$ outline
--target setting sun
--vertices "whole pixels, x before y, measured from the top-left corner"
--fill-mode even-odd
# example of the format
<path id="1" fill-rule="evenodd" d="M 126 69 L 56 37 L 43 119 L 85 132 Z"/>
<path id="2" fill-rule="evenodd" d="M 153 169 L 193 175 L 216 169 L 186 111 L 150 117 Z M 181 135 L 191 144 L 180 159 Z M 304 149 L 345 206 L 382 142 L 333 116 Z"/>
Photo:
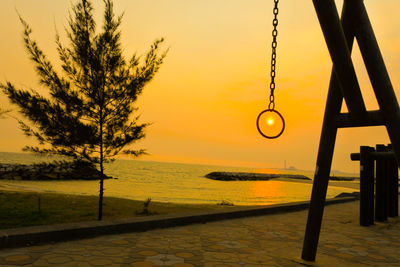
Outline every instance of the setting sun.
<path id="1" fill-rule="evenodd" d="M 200 1 L 174 0 L 169 1 L 121 0 L 114 3 L 116 14 L 125 13 L 121 26 L 124 56 L 128 57 L 135 53 L 143 55 L 155 38 L 165 37 L 165 44 L 162 49 L 170 48 L 169 54 L 156 76 L 137 100 L 138 114 L 142 123 L 150 123 L 145 138 L 132 147 L 147 149 L 149 155 L 142 156 L 142 160 L 194 163 L 256 167 L 282 167 L 285 160 L 297 168 L 310 170 L 314 168 L 332 65 L 320 26 L 311 1 L 284 1 L 280 3 L 275 101 L 277 110 L 284 115 L 287 127 L 284 135 L 273 141 L 260 137 L 255 124 L 258 113 L 263 109 L 270 90 L 265 90 L 269 82 L 273 1 L 214 1 L 210 0 Z M 53 37 L 57 28 L 62 42 L 69 42 L 62 28 L 68 24 L 68 11 L 73 1 L 57 1 L 1 0 L 0 5 L 0 16 L 3 22 L 0 26 L 0 32 L 4 37 L 0 46 L 0 68 L 1 82 L 13 81 L 21 89 L 32 89 L 45 93 L 37 79 L 35 71 L 26 53 L 21 35 L 23 29 L 15 9 L 25 18 L 33 30 L 32 36 L 44 51 L 49 61 L 56 63 L 58 56 Z M 394 86 L 400 84 L 400 57 L 399 48 L 400 22 L 395 15 L 400 5 L 399 1 L 368 1 L 366 7 Z M 358 172 L 358 166 L 348 158 L 349 154 L 359 150 L 359 146 L 364 144 L 389 143 L 385 127 L 368 127 L 372 129 L 342 129 L 338 134 L 332 168 L 344 171 Z M 1 119 L 0 144 L 1 151 L 20 152 L 22 147 L 36 145 L 35 140 L 26 138 L 19 128 L 18 121 L 9 116 Z M 358 47 L 352 54 L 367 108 L 372 110 L 378 108 Z M 268 113 L 260 120 L 265 128 L 278 131 L 281 125 L 281 119 Z M 18 110 L 14 109 L 4 94 L 0 94 L 0 109 L 11 110 L 10 116 L 18 116 Z M 93 1 L 95 16 L 100 18 L 104 7 L 103 1 Z M 344 0 L 335 0 L 340 11 Z"/>

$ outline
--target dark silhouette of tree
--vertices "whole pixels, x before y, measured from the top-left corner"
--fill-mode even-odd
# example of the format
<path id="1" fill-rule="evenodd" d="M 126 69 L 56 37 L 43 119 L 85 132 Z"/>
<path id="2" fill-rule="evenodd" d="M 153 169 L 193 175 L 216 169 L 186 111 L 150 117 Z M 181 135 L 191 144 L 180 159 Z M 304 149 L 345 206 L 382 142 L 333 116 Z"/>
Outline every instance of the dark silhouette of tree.
<path id="1" fill-rule="evenodd" d="M 13 103 L 19 107 L 20 111 L 30 122 L 19 120 L 20 127 L 26 136 L 34 136 L 39 142 L 39 146 L 26 146 L 23 150 L 39 153 L 64 155 L 80 161 L 86 161 L 98 164 L 101 174 L 99 178 L 100 182 L 98 219 L 102 220 L 102 211 L 104 176 L 104 164 L 120 153 L 130 154 L 136 156 L 143 154 L 145 150 L 137 150 L 127 149 L 129 145 L 140 139 L 144 138 L 147 123 L 138 123 L 138 116 L 132 115 L 137 109 L 134 104 L 144 87 L 154 76 L 166 56 L 167 50 L 160 54 L 159 47 L 163 39 L 156 40 L 143 58 L 133 55 L 127 62 L 123 57 L 121 48 L 119 27 L 123 16 L 114 16 L 112 0 L 104 0 L 105 5 L 103 25 L 100 32 L 96 33 L 96 24 L 93 17 L 93 8 L 91 2 L 87 0 L 80 0 L 72 9 L 69 19 L 69 26 L 66 30 L 70 45 L 64 46 L 61 42 L 57 32 L 56 37 L 56 43 L 62 69 L 62 76 L 58 74 L 37 44 L 31 37 L 32 30 L 28 24 L 19 16 L 24 29 L 23 39 L 27 50 L 35 66 L 41 84 L 49 90 L 49 97 L 43 96 L 32 90 L 26 90 L 18 89 L 11 83 L 0 84 L 0 87 Z"/>

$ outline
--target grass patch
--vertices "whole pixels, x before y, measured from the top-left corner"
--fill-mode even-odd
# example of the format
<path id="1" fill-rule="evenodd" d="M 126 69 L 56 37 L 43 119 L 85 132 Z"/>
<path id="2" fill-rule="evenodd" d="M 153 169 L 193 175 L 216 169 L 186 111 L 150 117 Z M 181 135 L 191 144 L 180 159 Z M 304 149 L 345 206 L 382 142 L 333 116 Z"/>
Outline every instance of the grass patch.
<path id="1" fill-rule="evenodd" d="M 0 191 L 0 229 L 39 225 L 44 225 L 73 222 L 97 220 L 98 202 L 98 197 L 94 196 L 73 195 L 50 193 L 22 192 L 4 191 Z M 220 209 L 227 206 L 207 204 L 187 204 L 165 203 L 149 201 L 147 207 L 143 201 L 125 199 L 110 197 L 105 197 L 103 205 L 103 219 L 106 220 L 154 214 L 168 214 Z M 148 210 L 143 214 L 144 207 Z"/>

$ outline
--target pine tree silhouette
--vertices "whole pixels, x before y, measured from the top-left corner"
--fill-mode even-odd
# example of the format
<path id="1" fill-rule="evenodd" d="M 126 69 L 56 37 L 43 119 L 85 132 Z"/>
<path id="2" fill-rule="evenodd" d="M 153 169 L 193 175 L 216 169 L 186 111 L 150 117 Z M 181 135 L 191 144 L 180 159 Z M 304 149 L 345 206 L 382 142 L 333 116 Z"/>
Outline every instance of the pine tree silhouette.
<path id="1" fill-rule="evenodd" d="M 143 58 L 133 55 L 127 62 L 122 55 L 119 27 L 123 16 L 114 16 L 112 0 L 104 0 L 105 5 L 103 25 L 100 32 L 96 34 L 96 24 L 94 20 L 92 3 L 87 0 L 81 0 L 71 8 L 73 9 L 69 18 L 69 27 L 66 31 L 69 41 L 68 47 L 62 44 L 57 32 L 56 43 L 62 69 L 62 75 L 57 74 L 51 63 L 31 36 L 32 31 L 27 22 L 20 17 L 24 30 L 23 38 L 26 48 L 35 67 L 41 84 L 49 90 L 49 97 L 45 97 L 32 90 L 17 89 L 11 82 L 0 84 L 3 91 L 28 120 L 18 122 L 25 135 L 37 137 L 39 146 L 26 146 L 23 150 L 39 153 L 64 155 L 80 161 L 85 161 L 98 164 L 101 174 L 100 181 L 98 220 L 102 219 L 104 172 L 104 163 L 113 159 L 117 154 L 122 153 L 138 156 L 146 152 L 141 149 L 137 150 L 129 149 L 128 146 L 145 137 L 144 131 L 148 123 L 138 123 L 139 117 L 131 115 L 138 109 L 134 104 L 146 84 L 153 79 L 168 51 L 160 52 L 160 45 L 164 39 L 157 39 Z"/>

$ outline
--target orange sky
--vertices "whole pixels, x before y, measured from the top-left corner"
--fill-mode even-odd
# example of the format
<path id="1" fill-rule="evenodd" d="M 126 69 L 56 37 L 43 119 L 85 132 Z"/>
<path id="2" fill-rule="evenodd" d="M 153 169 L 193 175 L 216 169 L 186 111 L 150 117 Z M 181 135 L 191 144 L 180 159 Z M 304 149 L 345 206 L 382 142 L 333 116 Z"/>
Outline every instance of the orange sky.
<path id="1" fill-rule="evenodd" d="M 311 1 L 288 0 L 280 2 L 277 73 L 276 107 L 286 119 L 286 132 L 277 140 L 266 140 L 257 133 L 255 121 L 259 112 L 266 108 L 268 93 L 272 11 L 273 1 L 257 0 L 134 0 L 117 0 L 114 5 L 117 13 L 125 12 L 122 28 L 122 43 L 127 57 L 136 51 L 140 54 L 144 53 L 155 38 L 165 37 L 170 51 L 164 64 L 155 78 L 145 89 L 138 102 L 142 122 L 154 122 L 147 132 L 147 138 L 139 143 L 138 147 L 147 149 L 151 155 L 143 157 L 144 160 L 169 161 L 255 167 L 283 167 L 284 161 L 290 166 L 310 170 L 314 168 L 331 68 L 330 59 Z M 1 0 L 0 5 L 0 60 L 0 82 L 8 80 L 24 88 L 34 88 L 40 90 L 34 70 L 23 47 L 22 30 L 15 9 L 27 20 L 33 29 L 33 35 L 47 55 L 54 63 L 58 63 L 54 39 L 56 26 L 64 41 L 63 31 L 72 1 L 60 0 Z M 400 78 L 400 22 L 397 17 L 400 4 L 397 0 L 364 0 L 397 94 Z M 358 172 L 357 162 L 350 162 L 349 154 L 358 151 L 360 145 L 372 145 L 389 142 L 385 129 L 381 127 L 374 128 L 340 129 L 335 150 L 333 169 Z M 19 151 L 24 145 L 35 142 L 24 137 L 13 119 L 1 120 L 0 151 Z M 355 46 L 353 57 L 367 107 L 376 110 L 377 105 L 357 47 Z M 94 0 L 97 18 L 101 19 L 103 4 L 101 0 Z M 10 107 L 6 98 L 0 94 L 0 106 Z M 341 0 L 336 3 L 341 8 Z"/>

